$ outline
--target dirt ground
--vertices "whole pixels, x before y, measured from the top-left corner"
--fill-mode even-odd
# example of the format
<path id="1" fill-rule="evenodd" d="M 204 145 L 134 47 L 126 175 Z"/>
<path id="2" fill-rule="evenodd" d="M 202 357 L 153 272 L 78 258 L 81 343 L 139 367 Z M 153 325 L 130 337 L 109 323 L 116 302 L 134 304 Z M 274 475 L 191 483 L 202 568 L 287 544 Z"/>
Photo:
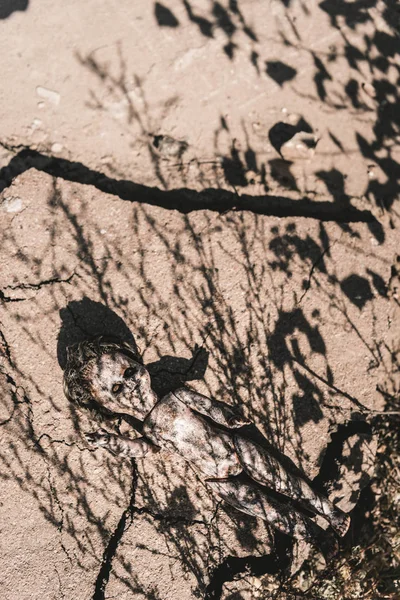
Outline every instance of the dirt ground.
<path id="1" fill-rule="evenodd" d="M 200 392 L 240 407 L 259 431 L 347 512 L 354 510 L 361 491 L 373 478 L 378 439 L 368 423 L 397 397 L 396 368 L 399 349 L 399 264 L 400 116 L 399 107 L 400 11 L 396 2 L 331 0 L 168 0 L 157 2 L 0 0 L 0 311 L 0 497 L 1 597 L 6 600 L 205 599 L 241 600 L 277 597 L 284 574 L 295 574 L 313 549 L 280 539 L 264 523 L 221 504 L 185 460 L 159 455 L 131 462 L 88 447 L 83 434 L 100 426 L 66 400 L 62 385 L 67 345 L 94 335 L 108 332 L 136 342 L 160 395 L 187 382 Z M 102 425 L 138 435 L 126 422 L 111 421 Z M 347 546 L 358 544 L 357 516 L 346 539 Z"/>

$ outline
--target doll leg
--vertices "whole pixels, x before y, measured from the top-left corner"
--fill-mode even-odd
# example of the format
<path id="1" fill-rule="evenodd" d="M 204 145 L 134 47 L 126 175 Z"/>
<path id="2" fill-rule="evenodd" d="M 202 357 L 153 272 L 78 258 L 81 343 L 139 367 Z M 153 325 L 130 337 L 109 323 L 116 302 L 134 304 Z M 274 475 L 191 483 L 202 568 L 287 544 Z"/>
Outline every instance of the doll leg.
<path id="1" fill-rule="evenodd" d="M 231 479 L 211 480 L 206 481 L 207 485 L 226 502 L 242 512 L 263 519 L 275 529 L 285 534 L 317 544 L 329 558 L 337 552 L 337 543 L 333 534 L 318 527 L 313 521 L 297 512 L 290 505 L 271 498 L 263 489 L 253 482 L 243 481 L 240 477 Z"/>
<path id="2" fill-rule="evenodd" d="M 334 505 L 324 496 L 313 490 L 305 480 L 290 473 L 280 464 L 278 460 L 257 444 L 236 434 L 234 438 L 236 449 L 245 472 L 254 480 L 296 501 L 302 506 L 312 512 L 323 516 L 340 536 L 344 536 L 350 524 L 350 517 Z"/>

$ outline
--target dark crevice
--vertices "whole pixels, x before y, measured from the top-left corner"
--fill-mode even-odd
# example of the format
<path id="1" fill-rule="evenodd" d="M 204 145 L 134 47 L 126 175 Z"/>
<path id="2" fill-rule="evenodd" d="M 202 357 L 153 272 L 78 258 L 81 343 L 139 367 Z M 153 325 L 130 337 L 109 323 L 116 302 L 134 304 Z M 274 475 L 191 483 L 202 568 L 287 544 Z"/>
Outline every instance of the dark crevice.
<path id="1" fill-rule="evenodd" d="M 25 147 L 15 155 L 7 166 L 0 170 L 0 189 L 8 187 L 14 178 L 31 168 L 45 172 L 51 176 L 86 185 L 91 185 L 102 192 L 117 196 L 123 200 L 158 206 L 168 210 L 176 210 L 183 214 L 201 210 L 209 210 L 220 213 L 231 211 L 249 211 L 259 214 L 282 217 L 300 217 L 313 218 L 324 221 L 351 222 L 376 222 L 375 218 L 369 210 L 360 210 L 350 205 L 340 206 L 330 201 L 313 201 L 306 197 L 295 200 L 282 196 L 265 195 L 261 196 L 241 195 L 225 190 L 209 188 L 199 192 L 186 188 L 164 191 L 158 188 L 144 186 L 127 180 L 113 179 L 100 172 L 92 170 L 81 163 L 45 155 Z M 1 147 L 16 152 L 20 147 L 13 147 L 0 142 Z"/>
<path id="2" fill-rule="evenodd" d="M 140 515 L 144 514 L 151 517 L 153 519 L 168 524 L 172 525 L 177 524 L 185 524 L 186 526 L 199 525 L 208 527 L 212 522 L 214 518 L 214 514 L 209 523 L 203 520 L 197 519 L 190 519 L 183 517 L 171 514 L 167 514 L 155 513 L 149 509 L 145 507 L 134 508 L 133 513 Z"/>
<path id="3" fill-rule="evenodd" d="M 37 438 L 35 434 L 33 429 L 32 418 L 33 417 L 32 412 L 31 402 L 27 395 L 25 390 L 22 386 L 18 385 L 13 377 L 7 372 L 2 370 L 1 372 L 5 375 L 7 382 L 12 388 L 11 392 L 13 398 L 14 406 L 21 404 L 25 404 L 28 408 L 29 416 L 30 414 L 29 422 L 31 437 L 37 445 Z M 21 400 L 18 397 L 18 390 L 22 390 L 23 395 Z M 42 452 L 42 448 L 38 445 L 38 446 Z M 13 366 L 11 362 L 10 361 L 10 365 Z"/>
<path id="4" fill-rule="evenodd" d="M 5 295 L 1 289 L 0 291 L 0 301 L 5 302 L 3 303 L 14 302 L 19 302 L 27 300 L 24 298 L 12 298 L 8 296 L 5 296 Z"/>
<path id="5" fill-rule="evenodd" d="M 11 354 L 11 351 L 8 343 L 1 329 L 0 330 L 0 355 L 1 355 L 5 356 L 8 362 L 12 367 L 13 365 Z"/>
<path id="6" fill-rule="evenodd" d="M 130 500 L 128 506 L 122 514 L 120 519 L 104 551 L 100 569 L 95 582 L 95 590 L 91 600 L 105 600 L 105 593 L 107 584 L 111 573 L 113 560 L 124 534 L 129 529 L 135 515 L 146 515 L 157 521 L 170 525 L 178 524 L 182 524 L 186 526 L 199 525 L 207 527 L 211 525 L 219 508 L 219 502 L 210 522 L 196 519 L 190 519 L 181 516 L 155 513 L 146 507 L 135 507 L 135 500 L 137 484 L 137 476 L 136 463 L 132 460 L 132 467 L 133 471 Z M 250 562 L 252 557 L 247 557 Z M 260 559 L 255 558 L 256 562 Z"/>
<path id="7" fill-rule="evenodd" d="M 41 281 L 38 283 L 24 283 L 13 285 L 6 286 L 4 289 L 18 290 L 21 289 L 29 289 L 38 290 L 45 286 L 54 284 L 59 283 L 70 283 L 73 278 L 76 274 L 74 271 L 71 275 L 64 279 L 58 277 L 54 277 L 46 280 Z M 0 299 L 3 299 L 4 294 L 0 289 Z M 12 299 L 7 300 L 10 301 L 17 301 Z"/>
<path id="8" fill-rule="evenodd" d="M 57 576 L 59 584 L 59 588 L 60 596 L 61 600 L 65 600 L 65 595 L 62 588 L 62 584 L 61 580 L 60 575 L 56 567 L 55 568 L 55 569 Z"/>
<path id="9" fill-rule="evenodd" d="M 39 437 L 35 443 L 40 444 L 40 441 L 44 438 L 48 439 L 49 440 L 49 444 L 60 444 L 64 445 L 68 447 L 76 448 L 80 451 L 82 452 L 86 451 L 92 453 L 96 451 L 96 448 L 82 447 L 77 444 L 74 442 L 68 442 L 65 440 L 54 439 L 49 435 L 46 433 L 42 433 Z"/>
<path id="10" fill-rule="evenodd" d="M 68 550 L 65 546 L 62 539 L 64 524 L 64 510 L 62 505 L 58 497 L 56 489 L 51 479 L 51 472 L 50 465 L 47 459 L 45 458 L 47 469 L 47 476 L 51 497 L 52 497 L 60 512 L 60 518 L 58 523 L 57 528 L 60 534 L 60 545 L 64 553 L 68 559 L 71 564 L 73 562 Z"/>
<path id="11" fill-rule="evenodd" d="M 111 536 L 103 554 L 101 565 L 95 584 L 95 589 L 92 600 L 105 600 L 105 591 L 111 572 L 113 560 L 123 536 L 125 532 L 129 527 L 132 522 L 133 516 L 135 512 L 135 500 L 137 484 L 137 474 L 136 463 L 132 459 L 132 480 L 130 498 L 128 506 L 123 512 L 116 528 Z"/>

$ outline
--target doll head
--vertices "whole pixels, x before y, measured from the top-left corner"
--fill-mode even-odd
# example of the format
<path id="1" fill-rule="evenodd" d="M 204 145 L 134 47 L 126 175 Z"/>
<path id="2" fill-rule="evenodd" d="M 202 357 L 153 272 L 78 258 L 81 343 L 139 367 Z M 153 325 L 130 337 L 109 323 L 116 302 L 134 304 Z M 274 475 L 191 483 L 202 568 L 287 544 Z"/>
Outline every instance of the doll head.
<path id="1" fill-rule="evenodd" d="M 155 401 L 151 386 L 150 376 L 143 364 L 141 358 L 132 346 L 118 340 L 103 337 L 99 337 L 93 340 L 87 340 L 71 346 L 67 350 L 67 362 L 64 375 L 64 390 L 66 395 L 71 401 L 80 406 L 110 416 L 117 413 L 129 414 L 139 419 L 143 419 L 153 406 Z"/>

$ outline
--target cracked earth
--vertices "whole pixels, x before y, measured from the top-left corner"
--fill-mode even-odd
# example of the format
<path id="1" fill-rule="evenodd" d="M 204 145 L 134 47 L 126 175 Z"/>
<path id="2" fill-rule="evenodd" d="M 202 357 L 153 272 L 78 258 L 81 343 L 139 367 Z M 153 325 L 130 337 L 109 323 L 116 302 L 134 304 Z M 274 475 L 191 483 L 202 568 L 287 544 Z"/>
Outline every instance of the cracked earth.
<path id="1" fill-rule="evenodd" d="M 200 392 L 237 406 L 271 442 L 347 512 L 355 511 L 360 494 L 373 478 L 377 440 L 370 422 L 393 401 L 394 357 L 399 351 L 399 171 L 399 11 L 392 2 L 268 1 L 206 2 L 71 2 L 62 7 L 49 1 L 0 2 L 2 65 L 0 152 L 0 432 L 1 598 L 13 599 L 152 600 L 281 598 L 282 586 L 312 555 L 325 565 L 317 550 L 279 538 L 264 523 L 231 509 L 214 497 L 184 460 L 161 455 L 130 462 L 86 445 L 84 433 L 100 426 L 94 415 L 79 411 L 64 398 L 62 382 L 67 346 L 94 334 L 109 333 L 137 343 L 159 395 L 187 383 Z M 121 418 L 100 425 L 131 435 L 139 435 L 138 423 Z M 358 530 L 353 526 L 344 544 L 357 544 Z"/>

